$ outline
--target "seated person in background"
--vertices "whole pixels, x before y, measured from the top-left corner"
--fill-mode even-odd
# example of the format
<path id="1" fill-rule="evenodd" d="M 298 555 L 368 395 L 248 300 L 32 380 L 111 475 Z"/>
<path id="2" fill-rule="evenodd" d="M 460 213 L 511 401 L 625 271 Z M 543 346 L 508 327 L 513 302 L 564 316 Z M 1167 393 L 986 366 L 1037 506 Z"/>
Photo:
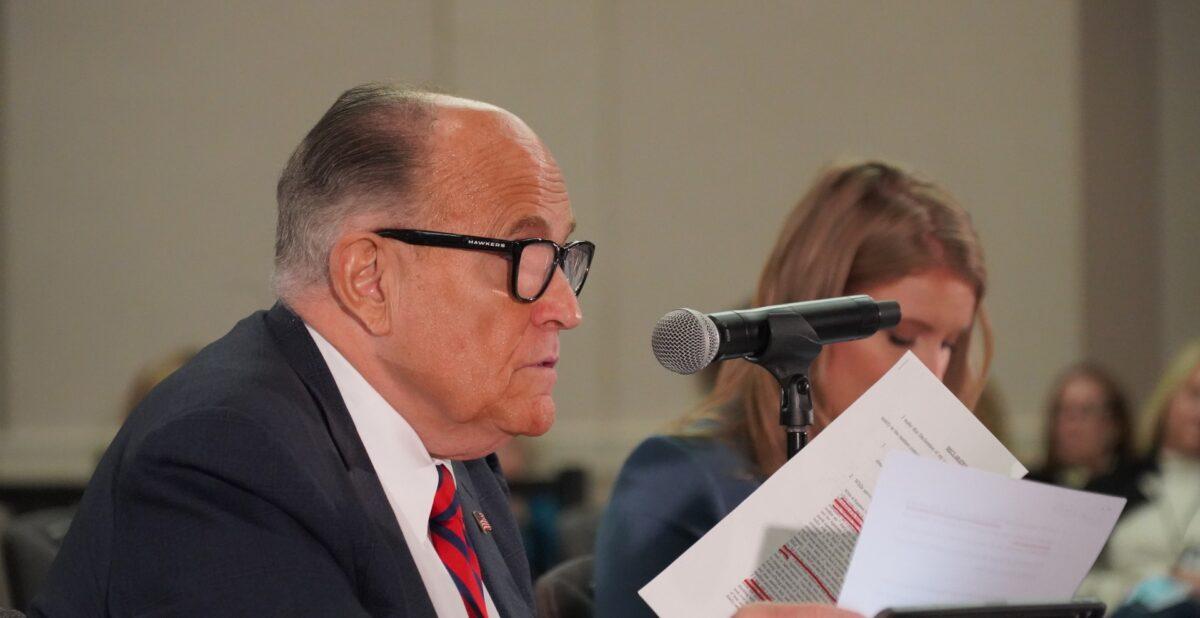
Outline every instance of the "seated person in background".
<path id="1" fill-rule="evenodd" d="M 1097 479 L 1094 485 L 1097 491 L 1132 496 L 1093 572 L 1084 581 L 1079 594 L 1097 596 L 1114 608 L 1140 582 L 1147 578 L 1167 575 L 1188 547 L 1200 545 L 1200 343 L 1200 339 L 1186 347 L 1170 363 L 1143 412 L 1143 420 L 1150 423 L 1144 435 L 1152 436 L 1147 457 L 1127 473 Z"/>
<path id="2" fill-rule="evenodd" d="M 760 278 L 753 305 L 761 306 L 854 294 L 900 301 L 903 319 L 898 326 L 863 340 L 827 346 L 812 367 L 815 435 L 850 405 L 907 351 L 911 351 L 970 407 L 982 388 L 992 342 L 982 304 L 987 279 L 979 240 L 967 214 L 952 198 L 936 186 L 886 163 L 869 162 L 826 169 L 788 216 Z M 630 456 L 619 475 L 599 532 L 596 548 L 596 609 L 599 616 L 651 616 L 637 591 L 686 550 L 786 462 L 785 442 L 779 423 L 779 389 L 773 377 L 755 365 L 739 360 L 723 363 L 710 396 L 697 411 L 683 419 L 677 434 L 647 438 Z M 974 370 L 968 363 L 972 332 L 982 330 L 984 368 Z"/>
<path id="3" fill-rule="evenodd" d="M 13 576 L 14 587 L 12 595 L 14 608 L 26 609 L 38 592 L 49 571 L 54 558 L 68 530 L 78 505 L 71 504 L 67 506 L 47 508 L 24 514 L 14 522 L 14 528 L 5 531 L 4 539 L 5 549 L 12 551 L 12 563 L 19 566 L 20 573 Z M 127 406 L 120 411 L 120 420 L 124 421 L 153 388 L 186 363 L 196 354 L 196 348 L 188 346 L 177 349 L 142 366 L 132 380 L 127 390 Z M 102 450 L 96 452 L 95 460 L 99 461 L 104 454 Z M 25 535 L 20 540 L 11 535 Z"/>
<path id="4" fill-rule="evenodd" d="M 520 527 L 525 548 L 534 581 L 555 565 L 575 557 L 592 553 L 599 514 L 588 498 L 588 472 L 581 467 L 569 465 L 559 468 L 551 475 L 538 474 L 534 471 L 538 453 L 531 438 L 518 437 L 501 446 L 495 453 L 504 472 L 509 490 L 509 500 L 515 519 Z"/>
<path id="5" fill-rule="evenodd" d="M 1028 475 L 1028 479 L 1079 489 L 1090 489 L 1095 479 L 1124 472 L 1132 463 L 1134 438 L 1131 418 L 1126 397 L 1111 375 L 1097 366 L 1084 363 L 1070 368 L 1059 377 L 1048 401 L 1046 437 L 1048 448 L 1044 466 Z"/>
<path id="6" fill-rule="evenodd" d="M 1200 615 L 1200 546 L 1191 546 L 1185 550 L 1169 575 L 1149 578 L 1140 583 L 1119 608 L 1112 613 L 1112 618 L 1194 618 Z"/>
<path id="7" fill-rule="evenodd" d="M 141 367 L 132 380 L 128 389 L 126 401 L 126 407 L 122 410 L 120 420 L 124 421 L 156 386 L 193 358 L 199 349 L 192 346 L 183 346 Z"/>
<path id="8" fill-rule="evenodd" d="M 552 426 L 560 331 L 576 327 L 583 318 L 578 300 L 594 250 L 590 243 L 567 243 L 575 221 L 560 171 L 546 147 L 522 120 L 489 104 L 369 83 L 343 93 L 292 154 L 279 181 L 275 261 L 279 304 L 246 318 L 154 389 L 130 416 L 101 460 L 33 611 L 33 616 L 528 616 L 533 614 L 530 574 L 493 450 L 515 435 L 540 435 Z"/>

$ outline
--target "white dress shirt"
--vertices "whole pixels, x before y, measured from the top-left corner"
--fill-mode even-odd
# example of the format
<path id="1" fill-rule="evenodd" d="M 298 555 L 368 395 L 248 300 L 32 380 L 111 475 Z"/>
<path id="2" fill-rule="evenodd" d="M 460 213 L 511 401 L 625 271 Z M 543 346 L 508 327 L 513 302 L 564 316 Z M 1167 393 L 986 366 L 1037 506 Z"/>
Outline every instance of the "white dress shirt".
<path id="1" fill-rule="evenodd" d="M 467 616 L 462 597 L 437 553 L 429 537 L 428 522 L 437 486 L 437 464 L 444 464 L 453 475 L 450 461 L 433 459 L 412 427 L 363 377 L 338 350 L 310 326 L 306 325 L 332 375 L 384 490 L 438 616 L 443 618 Z M 500 617 L 485 584 L 483 590 L 489 618 Z M 468 515 L 464 512 L 464 526 Z"/>

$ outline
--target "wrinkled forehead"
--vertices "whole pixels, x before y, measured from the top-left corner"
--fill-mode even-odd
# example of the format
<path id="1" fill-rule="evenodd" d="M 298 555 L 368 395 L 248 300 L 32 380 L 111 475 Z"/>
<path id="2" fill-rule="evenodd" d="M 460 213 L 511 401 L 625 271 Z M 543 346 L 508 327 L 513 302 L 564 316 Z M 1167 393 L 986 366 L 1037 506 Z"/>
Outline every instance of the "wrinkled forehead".
<path id="1" fill-rule="evenodd" d="M 527 233 L 565 238 L 574 224 L 564 181 L 554 157 L 528 126 L 513 114 L 488 104 L 458 99 L 440 99 L 431 135 L 428 195 L 436 202 L 431 205 L 436 218 L 471 228 L 454 230 L 463 233 L 500 235 L 513 233 L 512 227 L 521 227 Z"/>
<path id="2" fill-rule="evenodd" d="M 433 165 L 448 173 L 468 173 L 493 164 L 502 163 L 543 168 L 557 166 L 551 155 L 532 130 L 520 118 L 505 110 L 485 103 L 455 99 L 463 104 L 439 105 L 436 110 L 431 139 Z"/>

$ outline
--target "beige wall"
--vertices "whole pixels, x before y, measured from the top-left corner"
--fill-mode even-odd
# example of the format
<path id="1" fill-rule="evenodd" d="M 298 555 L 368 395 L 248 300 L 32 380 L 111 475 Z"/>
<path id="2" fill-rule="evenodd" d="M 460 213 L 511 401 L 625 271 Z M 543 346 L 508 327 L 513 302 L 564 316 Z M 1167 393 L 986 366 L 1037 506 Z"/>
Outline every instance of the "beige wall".
<path id="1" fill-rule="evenodd" d="M 1121 374 L 1120 378 L 1137 400 L 1146 395 L 1157 373 L 1162 350 L 1161 331 L 1165 307 L 1160 302 L 1148 303 L 1144 299 L 1160 299 L 1164 294 L 1161 238 L 1164 231 L 1161 206 L 1155 186 L 1161 169 L 1158 104 L 1160 99 L 1155 4 L 1134 0 L 1081 3 L 1082 111 L 1083 198 L 1084 202 L 1085 311 L 1081 317 L 1086 331 L 1084 354 Z"/>
<path id="2" fill-rule="evenodd" d="M 989 304 L 999 338 L 994 375 L 1011 409 L 1018 453 L 1037 452 L 1040 398 L 1054 372 L 1082 352 L 1083 228 L 1078 4 L 1071 2 L 821 2 L 741 4 L 722 2 L 513 2 L 303 3 L 269 0 L 247 6 L 182 3 L 5 3 L 3 20 L 2 279 L 0 472 L 50 470 L 65 476 L 84 474 L 96 443 L 105 442 L 122 405 L 126 381 L 142 362 L 177 346 L 212 340 L 250 310 L 268 305 L 274 178 L 290 150 L 339 91 L 359 81 L 385 78 L 443 85 L 452 91 L 496 102 L 524 116 L 552 147 L 567 175 L 583 236 L 599 243 L 597 261 L 584 298 L 586 324 L 564 338 L 559 425 L 539 443 L 543 464 L 582 460 L 610 476 L 634 442 L 695 402 L 694 383 L 658 368 L 648 350 L 648 331 L 662 312 L 684 305 L 708 311 L 729 307 L 748 295 L 779 222 L 822 163 L 844 155 L 881 156 L 904 162 L 943 183 L 969 206 L 984 238 L 992 277 Z M 1185 29 L 1162 52 L 1183 68 L 1196 51 Z M 1192 250 L 1177 241 L 1165 261 L 1181 267 L 1168 276 L 1190 276 Z M 1187 116 L 1187 110 L 1168 96 L 1169 114 Z M 1169 210 L 1182 218 L 1195 211 L 1180 204 Z M 1187 143 L 1171 151 L 1186 159 Z"/>
<path id="3" fill-rule="evenodd" d="M 1086 330 L 1084 353 L 1115 371 L 1137 401 L 1148 395 L 1168 357 L 1200 334 L 1196 310 L 1200 305 L 1200 252 L 1195 241 L 1200 235 L 1200 214 L 1196 197 L 1200 188 L 1198 141 L 1200 137 L 1200 80 L 1195 69 L 1200 53 L 1194 33 L 1200 28 L 1200 6 L 1181 0 L 1114 0 L 1080 4 L 1083 92 L 1082 174 L 1084 207 L 1085 309 L 1081 320 Z"/>
<path id="4" fill-rule="evenodd" d="M 1163 266 L 1163 326 L 1161 335 L 1165 345 L 1164 355 L 1176 353 L 1187 341 L 1200 337 L 1200 199 L 1200 71 L 1197 67 L 1200 49 L 1200 3 L 1184 0 L 1158 2 L 1157 25 L 1160 38 L 1157 48 L 1160 80 L 1159 117 L 1160 170 L 1157 180 L 1162 209 L 1164 238 L 1160 260 Z"/>
<path id="5" fill-rule="evenodd" d="M 224 333 L 236 319 L 271 302 L 269 290 L 274 182 L 287 154 L 341 88 L 382 75 L 400 75 L 416 81 L 430 80 L 434 40 L 432 4 L 273 2 L 219 5 L 204 2 L 42 3 L 8 2 L 4 4 L 5 86 L 4 280 L 5 396 L 9 439 L 0 456 L 9 461 L 31 454 L 85 465 L 95 449 L 92 435 L 107 433 L 122 410 L 127 382 L 141 364 L 181 345 L 206 342 Z M 58 452 L 46 445 L 68 435 L 73 445 Z"/>

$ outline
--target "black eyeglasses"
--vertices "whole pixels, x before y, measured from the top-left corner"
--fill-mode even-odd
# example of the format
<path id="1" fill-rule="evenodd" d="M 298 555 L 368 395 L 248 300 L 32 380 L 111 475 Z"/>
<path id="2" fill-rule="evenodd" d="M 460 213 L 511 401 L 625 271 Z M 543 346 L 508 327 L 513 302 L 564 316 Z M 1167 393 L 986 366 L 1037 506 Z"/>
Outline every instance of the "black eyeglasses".
<path id="1" fill-rule="evenodd" d="M 411 229 L 381 229 L 374 232 L 380 236 L 416 245 L 433 246 L 496 253 L 507 256 L 511 262 L 510 273 L 510 293 L 521 302 L 531 303 L 540 298 L 549 286 L 556 268 L 561 267 L 574 293 L 578 296 L 585 282 L 595 249 L 594 244 L 588 241 L 575 241 L 562 246 L 553 241 L 539 238 L 508 240 Z"/>

